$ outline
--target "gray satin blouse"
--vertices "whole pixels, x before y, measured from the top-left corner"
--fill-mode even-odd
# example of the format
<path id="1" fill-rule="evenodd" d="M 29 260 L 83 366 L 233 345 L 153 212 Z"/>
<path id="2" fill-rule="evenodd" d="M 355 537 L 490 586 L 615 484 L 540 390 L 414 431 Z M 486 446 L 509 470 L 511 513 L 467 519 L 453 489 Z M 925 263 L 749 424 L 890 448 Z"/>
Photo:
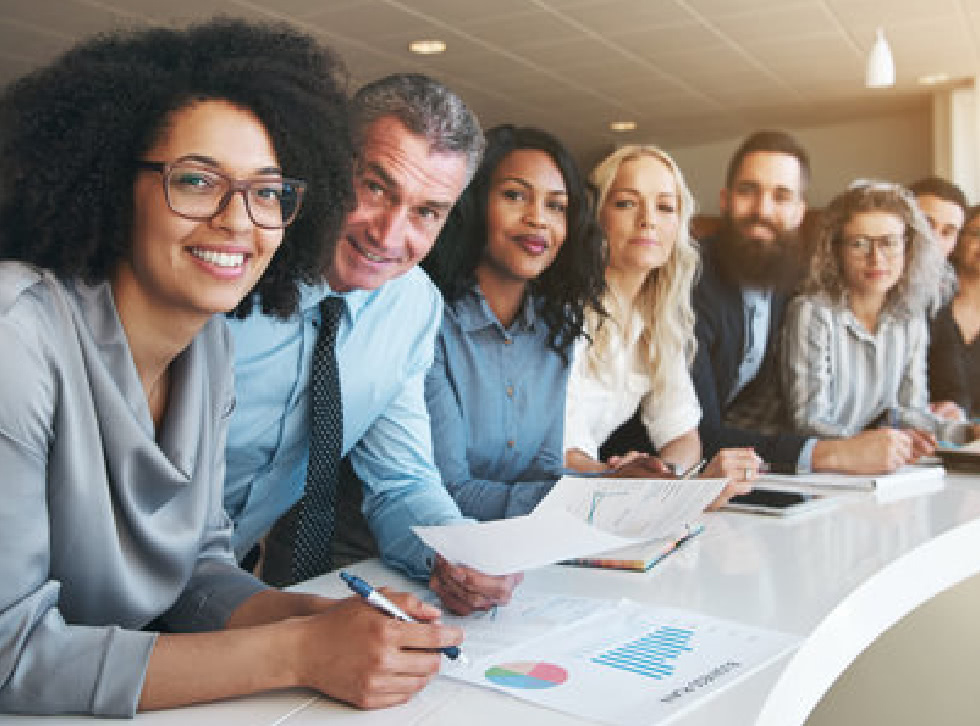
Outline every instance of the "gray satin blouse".
<path id="1" fill-rule="evenodd" d="M 231 525 L 222 508 L 225 434 L 233 400 L 230 342 L 222 320 L 214 318 L 173 363 L 171 401 L 157 442 L 147 404 L 107 282 L 92 287 L 77 281 L 61 282 L 48 273 L 18 263 L 0 264 L 0 589 L 0 712 L 49 713 L 78 712 L 106 716 L 129 716 L 134 714 L 156 634 L 140 630 L 157 617 L 175 632 L 220 629 L 234 608 L 265 586 L 237 567 L 230 549 Z"/>

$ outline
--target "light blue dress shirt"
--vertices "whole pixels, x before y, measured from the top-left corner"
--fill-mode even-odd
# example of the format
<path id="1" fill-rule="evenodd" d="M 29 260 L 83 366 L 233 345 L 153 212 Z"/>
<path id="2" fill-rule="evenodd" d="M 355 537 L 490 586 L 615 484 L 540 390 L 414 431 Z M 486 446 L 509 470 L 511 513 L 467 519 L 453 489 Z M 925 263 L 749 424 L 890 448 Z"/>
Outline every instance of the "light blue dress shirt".
<path id="1" fill-rule="evenodd" d="M 478 290 L 473 290 L 446 307 L 443 323 L 436 346 L 435 360 L 426 380 L 426 400 L 431 418 L 436 461 L 446 486 L 464 514 L 484 521 L 526 514 L 546 495 L 561 475 L 564 409 L 569 368 L 548 345 L 549 327 L 535 314 L 534 305 L 528 299 L 508 329 L 501 325 Z"/>
<path id="2" fill-rule="evenodd" d="M 727 402 L 729 405 L 745 387 L 751 381 L 757 376 L 761 368 L 767 348 L 771 311 L 772 291 L 755 288 L 743 288 L 742 291 L 745 335 L 742 358 L 738 371 L 737 379 Z"/>
<path id="3" fill-rule="evenodd" d="M 373 291 L 355 291 L 341 295 L 347 304 L 337 331 L 336 351 L 340 373 L 343 411 L 343 455 L 350 453 L 353 468 L 364 483 L 363 511 L 385 560 L 414 577 L 427 577 L 430 552 L 409 529 L 414 524 L 442 524 L 463 520 L 453 500 L 448 496 L 432 458 L 431 434 L 424 396 L 424 377 L 432 361 L 434 340 L 441 320 L 442 297 L 422 271 L 416 268 Z M 255 313 L 245 320 L 229 321 L 236 348 L 236 406 L 228 436 L 224 505 L 235 523 L 234 546 L 241 558 L 301 496 L 305 485 L 310 427 L 308 394 L 312 356 L 319 319 L 318 303 L 332 292 L 326 283 L 301 288 L 301 311 L 286 321 Z"/>

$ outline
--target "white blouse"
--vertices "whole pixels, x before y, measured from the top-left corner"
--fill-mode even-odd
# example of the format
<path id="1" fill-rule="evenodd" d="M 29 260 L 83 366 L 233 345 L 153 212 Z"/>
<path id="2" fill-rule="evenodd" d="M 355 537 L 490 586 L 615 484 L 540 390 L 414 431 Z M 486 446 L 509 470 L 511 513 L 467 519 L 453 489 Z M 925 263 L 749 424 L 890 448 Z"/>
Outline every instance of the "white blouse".
<path id="1" fill-rule="evenodd" d="M 597 459 L 600 445 L 640 407 L 641 420 L 654 446 L 658 449 L 697 427 L 701 417 L 701 410 L 684 355 L 673 356 L 669 361 L 668 384 L 665 391 L 660 395 L 653 393 L 651 378 L 643 368 L 639 353 L 639 341 L 643 323 L 640 314 L 634 313 L 625 340 L 606 363 L 600 379 L 590 370 L 588 364 L 589 342 L 583 337 L 575 344 L 566 402 L 564 450 L 577 449 Z"/>

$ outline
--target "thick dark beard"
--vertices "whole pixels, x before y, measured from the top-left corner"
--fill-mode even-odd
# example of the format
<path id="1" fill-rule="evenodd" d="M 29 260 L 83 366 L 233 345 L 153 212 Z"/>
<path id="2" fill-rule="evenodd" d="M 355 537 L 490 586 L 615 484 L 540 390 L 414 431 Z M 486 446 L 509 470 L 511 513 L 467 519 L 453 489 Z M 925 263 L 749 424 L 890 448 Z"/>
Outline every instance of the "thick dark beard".
<path id="1" fill-rule="evenodd" d="M 789 293 L 795 288 L 801 273 L 800 247 L 798 230 L 780 232 L 763 220 L 751 220 L 756 223 L 768 226 L 775 234 L 773 241 L 764 243 L 745 236 L 734 223 L 729 215 L 724 215 L 718 238 L 714 245 L 715 257 L 725 276 L 742 287 L 753 287 Z"/>

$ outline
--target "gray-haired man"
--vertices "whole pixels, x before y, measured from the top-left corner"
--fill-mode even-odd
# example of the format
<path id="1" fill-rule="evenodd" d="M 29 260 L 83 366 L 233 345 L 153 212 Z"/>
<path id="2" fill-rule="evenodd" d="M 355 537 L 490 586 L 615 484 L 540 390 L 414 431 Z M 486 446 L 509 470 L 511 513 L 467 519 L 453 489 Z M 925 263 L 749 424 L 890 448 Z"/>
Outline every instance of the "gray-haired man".
<path id="1" fill-rule="evenodd" d="M 236 406 L 226 450 L 225 508 L 235 522 L 235 549 L 241 559 L 284 513 L 296 511 L 306 485 L 310 444 L 310 379 L 321 301 L 332 296 L 341 299 L 335 349 L 342 404 L 342 441 L 339 447 L 363 482 L 363 509 L 384 559 L 413 577 L 429 577 L 430 585 L 450 608 L 461 613 L 508 601 L 521 576 L 492 577 L 434 558 L 410 530 L 410 525 L 447 523 L 463 519 L 442 484 L 432 458 L 430 426 L 424 399 L 424 379 L 441 319 L 442 301 L 436 289 L 416 265 L 430 250 L 450 210 L 478 164 L 484 142 L 479 123 L 459 98 L 437 81 L 415 74 L 398 74 L 362 87 L 351 104 L 358 150 L 355 175 L 356 207 L 350 211 L 321 283 L 301 289 L 301 312 L 286 322 L 259 315 L 230 323 L 236 346 Z M 268 538 L 262 576 L 277 584 L 288 584 L 289 539 L 279 525 Z"/>

